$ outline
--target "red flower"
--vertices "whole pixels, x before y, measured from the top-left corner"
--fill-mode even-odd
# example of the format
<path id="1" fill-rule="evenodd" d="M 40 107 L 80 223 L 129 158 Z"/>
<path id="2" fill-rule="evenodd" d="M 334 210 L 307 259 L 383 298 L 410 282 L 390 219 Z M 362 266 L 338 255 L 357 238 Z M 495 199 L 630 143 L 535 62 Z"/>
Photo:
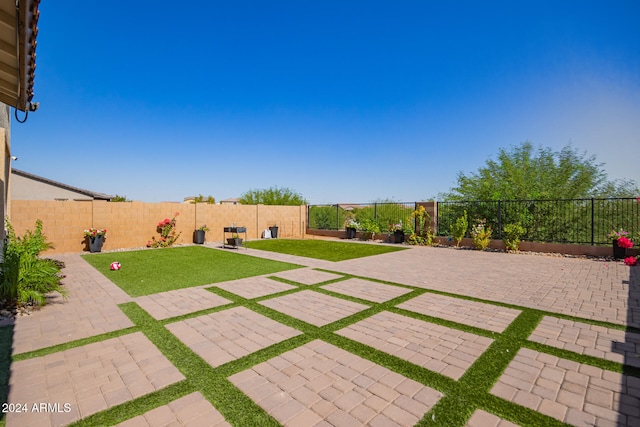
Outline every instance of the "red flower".
<path id="1" fill-rule="evenodd" d="M 637 258 L 632 256 L 624 259 L 624 264 L 630 266 L 636 266 L 638 262 Z"/>
<path id="2" fill-rule="evenodd" d="M 632 248 L 633 246 L 633 242 L 629 239 L 625 237 L 620 237 L 622 238 L 619 238 L 617 243 L 620 248 Z"/>

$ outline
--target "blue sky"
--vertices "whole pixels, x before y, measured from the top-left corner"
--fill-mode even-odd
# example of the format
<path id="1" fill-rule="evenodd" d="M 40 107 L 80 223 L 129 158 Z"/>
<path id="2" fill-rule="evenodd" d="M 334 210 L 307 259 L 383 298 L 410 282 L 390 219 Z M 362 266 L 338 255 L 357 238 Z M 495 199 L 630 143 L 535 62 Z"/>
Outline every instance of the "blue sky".
<path id="1" fill-rule="evenodd" d="M 278 186 L 297 190 L 312 203 L 365 202 L 383 198 L 408 201 L 428 199 L 455 186 L 458 171 L 474 172 L 501 149 L 526 141 L 557 150 L 570 143 L 603 163 L 610 179 L 640 179 L 640 2 L 634 0 L 490 2 L 376 1 L 208 1 L 178 6 L 175 1 L 117 0 L 106 2 L 65 1 L 41 2 L 34 100 L 41 106 L 24 124 L 12 123 L 12 153 L 19 157 L 16 168 L 75 186 L 147 202 L 178 201 L 189 195 L 212 195 L 218 200 L 237 196 L 250 189 Z"/>

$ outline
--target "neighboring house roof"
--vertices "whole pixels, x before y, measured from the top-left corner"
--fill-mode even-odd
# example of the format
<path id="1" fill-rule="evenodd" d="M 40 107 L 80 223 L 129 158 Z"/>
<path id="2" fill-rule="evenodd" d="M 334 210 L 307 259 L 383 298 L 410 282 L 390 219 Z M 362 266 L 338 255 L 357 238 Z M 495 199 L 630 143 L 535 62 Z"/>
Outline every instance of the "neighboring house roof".
<path id="1" fill-rule="evenodd" d="M 52 186 L 56 187 L 86 196 L 95 200 L 105 200 L 109 201 L 116 196 L 96 192 L 72 186 L 26 172 L 13 168 L 12 167 L 11 173 L 22 177 L 46 184 Z"/>
<path id="2" fill-rule="evenodd" d="M 238 198 L 226 198 L 228 199 L 221 200 L 220 203 L 223 204 L 240 204 L 240 199 Z"/>
<path id="3" fill-rule="evenodd" d="M 351 211 L 351 210 L 368 206 L 368 205 L 359 204 L 345 203 L 340 203 L 336 205 L 342 209 L 347 211 Z"/>
<path id="4" fill-rule="evenodd" d="M 36 41 L 38 30 L 37 26 L 40 12 L 38 8 L 40 0 L 22 0 L 18 1 L 0 1 L 0 102 L 4 103 L 22 111 L 35 110 L 36 106 L 30 105 L 34 94 L 34 81 L 36 65 Z"/>

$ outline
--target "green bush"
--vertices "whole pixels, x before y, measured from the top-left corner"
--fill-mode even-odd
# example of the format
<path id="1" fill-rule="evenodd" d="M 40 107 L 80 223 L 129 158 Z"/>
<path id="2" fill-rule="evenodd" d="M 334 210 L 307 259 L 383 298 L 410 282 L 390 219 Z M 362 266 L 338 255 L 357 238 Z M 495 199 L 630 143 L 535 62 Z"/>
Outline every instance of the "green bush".
<path id="1" fill-rule="evenodd" d="M 421 205 L 411 213 L 411 217 L 416 224 L 416 232 L 412 231 L 407 241 L 408 244 L 413 245 L 426 245 L 430 246 L 436 244 L 436 235 L 430 226 L 431 222 L 431 218 L 424 207 Z"/>
<path id="2" fill-rule="evenodd" d="M 520 242 L 521 242 L 521 237 L 525 234 L 526 230 L 518 223 L 513 223 L 503 226 L 503 239 L 505 246 L 507 250 L 518 251 Z"/>
<path id="3" fill-rule="evenodd" d="M 21 305 L 34 304 L 40 306 L 46 304 L 46 294 L 55 291 L 66 297 L 67 292 L 60 283 L 60 263 L 53 260 L 40 258 L 39 253 L 54 246 L 47 241 L 42 231 L 42 222 L 38 220 L 34 231 L 28 230 L 23 237 L 16 236 L 15 232 L 8 220 L 5 220 L 7 235 L 3 249 L 3 261 L 0 265 L 0 297 L 14 303 Z"/>
<path id="4" fill-rule="evenodd" d="M 373 240 L 376 233 L 380 233 L 381 229 L 379 224 L 373 219 L 366 218 L 359 222 L 359 226 L 358 229 L 363 233 L 370 233 Z"/>
<path id="5" fill-rule="evenodd" d="M 468 223 L 467 212 L 465 209 L 463 216 L 456 219 L 455 223 L 451 225 L 451 231 L 453 237 L 456 242 L 456 246 L 459 246 L 461 241 L 466 233 L 468 227 Z"/>
<path id="6" fill-rule="evenodd" d="M 486 224 L 486 219 L 479 220 L 472 228 L 471 233 L 474 247 L 479 250 L 483 250 L 487 248 L 490 242 L 492 231 L 491 227 Z"/>

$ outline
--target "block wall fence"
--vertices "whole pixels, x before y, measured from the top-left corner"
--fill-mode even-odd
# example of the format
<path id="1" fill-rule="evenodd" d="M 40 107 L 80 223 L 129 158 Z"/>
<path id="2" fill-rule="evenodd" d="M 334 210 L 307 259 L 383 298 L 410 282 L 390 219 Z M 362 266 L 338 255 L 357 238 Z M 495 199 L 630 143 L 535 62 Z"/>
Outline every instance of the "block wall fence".
<path id="1" fill-rule="evenodd" d="M 259 239 L 264 229 L 275 225 L 279 226 L 278 237 L 289 238 L 303 238 L 306 226 L 306 206 L 239 205 L 225 204 L 214 205 L 198 204 L 128 202 L 84 201 L 36 201 L 12 200 L 10 208 L 9 219 L 17 234 L 22 235 L 27 230 L 33 230 L 37 219 L 43 221 L 43 230 L 48 240 L 56 246 L 44 254 L 63 253 L 76 253 L 87 251 L 83 230 L 92 227 L 108 230 L 103 247 L 104 251 L 116 249 L 144 247 L 153 236 L 159 237 L 156 228 L 158 223 L 166 218 L 172 218 L 177 212 L 176 225 L 177 232 L 182 232 L 177 243 L 192 243 L 194 230 L 205 224 L 212 230 L 206 233 L 206 240 L 210 242 L 223 242 L 223 229 L 233 224 L 247 227 L 247 239 Z"/>

